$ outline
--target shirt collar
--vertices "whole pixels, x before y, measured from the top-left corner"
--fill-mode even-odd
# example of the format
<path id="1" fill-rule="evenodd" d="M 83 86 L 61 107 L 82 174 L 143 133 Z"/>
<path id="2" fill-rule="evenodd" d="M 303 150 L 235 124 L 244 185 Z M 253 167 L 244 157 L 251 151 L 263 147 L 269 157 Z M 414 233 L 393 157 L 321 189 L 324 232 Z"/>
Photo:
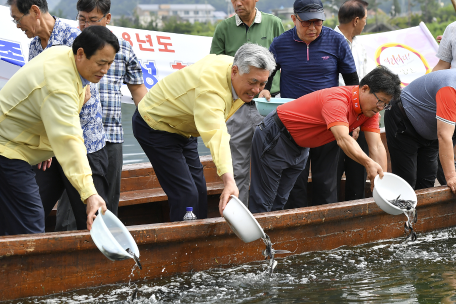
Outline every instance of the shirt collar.
<path id="1" fill-rule="evenodd" d="M 82 74 L 79 74 L 80 77 L 82 82 L 82 86 L 83 88 L 87 85 L 91 83 L 80 75 Z"/>
<path id="2" fill-rule="evenodd" d="M 360 106 L 359 95 L 359 87 L 357 86 L 355 86 L 352 91 L 352 102 L 353 108 L 356 114 L 358 115 L 362 114 L 362 110 Z"/>
<path id="3" fill-rule="evenodd" d="M 255 18 L 253 22 L 254 23 L 261 23 L 262 19 L 262 15 L 261 14 L 258 10 L 259 9 L 255 8 L 256 13 L 255 14 Z M 235 14 L 236 26 L 240 26 L 240 25 L 244 24 L 244 23 L 237 14 Z"/>
<path id="4" fill-rule="evenodd" d="M 306 43 L 300 39 L 297 33 L 297 30 L 296 25 L 292 30 L 293 36 L 293 40 L 297 42 Z M 318 39 L 323 35 L 325 30 L 325 26 L 323 26 L 319 36 L 313 41 L 311 43 Z"/>
<path id="5" fill-rule="evenodd" d="M 354 37 L 352 38 L 352 42 L 349 41 L 351 40 L 348 40 L 346 36 L 341 32 L 343 31 L 340 31 L 339 26 L 336 26 L 334 30 L 344 36 L 345 40 L 346 40 L 350 47 L 351 49 L 352 47 L 352 45 L 355 41 L 356 37 Z"/>
<path id="6" fill-rule="evenodd" d="M 61 41 L 56 41 L 56 33 L 60 30 L 61 26 L 61 22 L 60 19 L 54 16 L 53 17 L 55 20 L 54 28 L 53 29 L 47 45 L 46 48 L 56 45 L 60 45 L 62 44 Z"/>
<path id="7" fill-rule="evenodd" d="M 237 100 L 239 98 L 237 94 L 234 89 L 233 85 L 231 83 L 231 88 L 233 100 Z"/>

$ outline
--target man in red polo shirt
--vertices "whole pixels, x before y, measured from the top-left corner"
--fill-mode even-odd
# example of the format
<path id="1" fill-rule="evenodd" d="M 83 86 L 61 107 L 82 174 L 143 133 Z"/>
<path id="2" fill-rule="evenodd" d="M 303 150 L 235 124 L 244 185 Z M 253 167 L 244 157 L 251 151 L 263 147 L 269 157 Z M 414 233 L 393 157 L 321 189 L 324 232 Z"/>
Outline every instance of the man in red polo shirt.
<path id="1" fill-rule="evenodd" d="M 335 140 L 345 154 L 365 167 L 372 186 L 374 178 L 378 174 L 382 177 L 387 165 L 386 151 L 381 140 L 379 126 L 380 110 L 389 108 L 391 99 L 400 97 L 400 79 L 385 67 L 379 66 L 364 77 L 359 86 L 334 87 L 314 92 L 280 106 L 268 115 L 255 131 L 252 144 L 252 179 L 249 202 L 249 208 L 252 213 L 282 210 L 288 198 L 290 192 L 297 178 L 305 166 L 310 148 L 318 147 Z M 368 144 L 370 157 L 366 155 L 349 133 L 359 126 L 364 133 Z"/>

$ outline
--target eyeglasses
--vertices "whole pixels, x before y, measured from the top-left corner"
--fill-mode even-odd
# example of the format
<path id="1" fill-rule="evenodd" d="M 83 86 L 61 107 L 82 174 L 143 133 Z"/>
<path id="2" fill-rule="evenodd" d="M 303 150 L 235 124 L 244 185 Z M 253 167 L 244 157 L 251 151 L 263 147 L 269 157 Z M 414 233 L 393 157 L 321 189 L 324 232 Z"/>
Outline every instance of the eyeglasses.
<path id="1" fill-rule="evenodd" d="M 96 20 L 89 20 L 87 21 L 84 19 L 79 18 L 79 13 L 76 18 L 76 19 L 80 24 L 87 25 L 98 23 L 104 18 L 105 18 L 107 14 L 104 14 L 100 19 L 95 21 Z"/>
<path id="2" fill-rule="evenodd" d="M 20 25 L 20 22 L 23 17 L 29 14 L 27 13 L 28 14 L 24 14 L 20 19 L 16 20 L 14 19 L 12 20 L 14 24 L 15 23 L 16 25 Z"/>
<path id="3" fill-rule="evenodd" d="M 383 101 L 379 99 L 375 93 L 372 93 L 376 98 L 378 101 L 376 105 L 380 108 L 380 106 L 383 110 L 387 110 L 391 109 L 392 106 L 391 103 L 387 104 Z"/>
<path id="4" fill-rule="evenodd" d="M 300 20 L 298 16 L 296 15 L 295 15 L 297 19 L 301 24 L 302 27 L 310 27 L 313 23 L 315 27 L 320 26 L 322 25 L 323 21 L 323 20 L 308 21 L 304 21 Z"/>

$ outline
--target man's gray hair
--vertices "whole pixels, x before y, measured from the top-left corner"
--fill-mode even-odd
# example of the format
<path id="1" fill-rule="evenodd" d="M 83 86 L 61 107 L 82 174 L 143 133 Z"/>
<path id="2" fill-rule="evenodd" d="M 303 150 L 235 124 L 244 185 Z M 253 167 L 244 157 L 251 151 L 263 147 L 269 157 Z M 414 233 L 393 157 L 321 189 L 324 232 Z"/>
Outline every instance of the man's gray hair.
<path id="1" fill-rule="evenodd" d="M 268 70 L 270 75 L 275 68 L 276 64 L 273 54 L 267 49 L 259 45 L 251 43 L 246 43 L 239 48 L 234 57 L 233 66 L 237 66 L 241 75 L 250 72 L 250 67 L 255 67 L 261 69 Z"/>

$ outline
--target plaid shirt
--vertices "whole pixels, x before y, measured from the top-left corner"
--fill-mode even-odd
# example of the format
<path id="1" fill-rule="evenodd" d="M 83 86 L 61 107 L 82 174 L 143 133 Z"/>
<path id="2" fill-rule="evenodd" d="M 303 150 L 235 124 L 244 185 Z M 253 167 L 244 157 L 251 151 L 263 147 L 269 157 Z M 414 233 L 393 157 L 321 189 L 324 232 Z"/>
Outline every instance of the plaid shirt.
<path id="1" fill-rule="evenodd" d="M 115 59 L 108 72 L 101 80 L 99 83 L 99 90 L 101 103 L 103 111 L 103 123 L 106 134 L 106 141 L 113 143 L 123 143 L 123 132 L 121 118 L 121 87 L 123 83 L 132 84 L 144 84 L 142 70 L 140 64 L 129 43 L 122 39 L 119 39 L 120 50 L 116 55 Z"/>
<path id="2" fill-rule="evenodd" d="M 84 143 L 88 154 L 102 149 L 105 145 L 105 134 L 102 122 L 102 110 L 99 98 L 98 89 L 96 84 L 90 83 L 91 98 L 87 102 L 82 108 L 80 114 L 80 122 L 83 133 Z M 74 28 L 54 17 L 56 20 L 54 27 L 45 50 L 53 46 L 63 45 L 71 47 L 76 37 L 80 34 L 80 29 Z M 39 37 L 34 37 L 30 43 L 29 52 L 29 61 L 44 51 Z"/>

